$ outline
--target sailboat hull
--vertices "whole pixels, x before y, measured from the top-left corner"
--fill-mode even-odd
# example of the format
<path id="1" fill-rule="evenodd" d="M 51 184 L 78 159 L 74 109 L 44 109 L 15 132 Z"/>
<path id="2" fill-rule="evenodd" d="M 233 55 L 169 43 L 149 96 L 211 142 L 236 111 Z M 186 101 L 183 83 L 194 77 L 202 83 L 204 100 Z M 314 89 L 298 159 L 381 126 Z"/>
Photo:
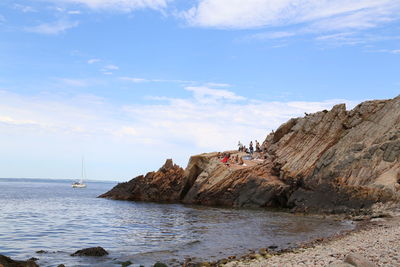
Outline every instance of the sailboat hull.
<path id="1" fill-rule="evenodd" d="M 72 184 L 72 188 L 86 188 L 86 184 Z"/>

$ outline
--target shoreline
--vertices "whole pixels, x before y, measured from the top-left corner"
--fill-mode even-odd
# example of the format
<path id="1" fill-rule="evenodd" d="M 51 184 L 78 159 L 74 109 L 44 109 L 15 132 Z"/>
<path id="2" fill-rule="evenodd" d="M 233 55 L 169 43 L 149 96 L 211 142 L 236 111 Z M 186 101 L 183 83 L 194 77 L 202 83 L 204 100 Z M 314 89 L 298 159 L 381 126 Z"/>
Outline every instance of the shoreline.
<path id="1" fill-rule="evenodd" d="M 381 218 L 370 218 L 356 222 L 356 227 L 352 230 L 346 230 L 332 236 L 325 238 L 317 238 L 308 242 L 298 245 L 296 248 L 286 249 L 279 251 L 270 251 L 261 248 L 258 252 L 251 253 L 238 258 L 218 261 L 215 266 L 236 267 L 254 267 L 277 266 L 319 266 L 323 267 L 332 265 L 341 264 L 347 255 L 352 254 L 358 255 L 376 266 L 400 266 L 400 256 L 397 256 L 400 249 L 400 244 L 397 237 L 400 233 L 400 213 L 393 216 Z M 205 264 L 200 266 L 214 266 L 211 262 L 209 265 Z"/>

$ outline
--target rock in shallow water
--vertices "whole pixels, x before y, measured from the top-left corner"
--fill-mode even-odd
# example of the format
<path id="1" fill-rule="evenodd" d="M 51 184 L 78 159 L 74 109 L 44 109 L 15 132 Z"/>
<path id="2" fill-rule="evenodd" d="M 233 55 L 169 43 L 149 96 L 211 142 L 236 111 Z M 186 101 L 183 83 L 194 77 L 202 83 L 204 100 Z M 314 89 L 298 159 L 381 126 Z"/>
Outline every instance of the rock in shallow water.
<path id="1" fill-rule="evenodd" d="M 92 256 L 99 257 L 103 256 L 108 255 L 108 253 L 104 248 L 100 247 L 91 247 L 93 248 L 88 248 L 76 251 L 75 253 L 71 254 L 71 256 Z"/>
<path id="2" fill-rule="evenodd" d="M 2 255 L 0 255 L 0 266 L 3 267 L 36 267 L 40 266 L 36 264 L 34 260 L 20 261 L 14 260 L 9 257 Z"/>

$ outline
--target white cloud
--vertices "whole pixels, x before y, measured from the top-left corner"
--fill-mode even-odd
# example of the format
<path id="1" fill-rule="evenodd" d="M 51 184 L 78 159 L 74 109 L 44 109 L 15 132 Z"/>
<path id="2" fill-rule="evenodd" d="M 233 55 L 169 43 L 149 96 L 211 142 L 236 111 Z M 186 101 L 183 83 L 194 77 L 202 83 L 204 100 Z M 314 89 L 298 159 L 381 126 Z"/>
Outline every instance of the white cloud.
<path id="1" fill-rule="evenodd" d="M 189 86 L 184 88 L 186 89 L 184 90 L 190 91 L 192 92 L 197 101 L 204 103 L 205 102 L 214 102 L 221 99 L 225 100 L 236 101 L 241 100 L 245 100 L 245 98 L 241 96 L 236 95 L 234 92 L 226 90 L 217 89 L 213 89 L 209 87 L 203 86 Z"/>
<path id="2" fill-rule="evenodd" d="M 93 59 L 89 59 L 87 62 L 88 64 L 92 64 L 102 61 L 100 59 L 94 58 Z"/>
<path id="3" fill-rule="evenodd" d="M 228 28 L 253 28 L 269 26 L 279 26 L 321 20 L 321 26 L 329 28 L 362 28 L 375 26 L 378 23 L 387 21 L 394 18 L 398 19 L 398 13 L 400 6 L 399 1 L 395 0 L 322 0 L 318 1 L 312 0 L 249 0 L 245 1 L 239 0 L 200 0 L 197 6 L 194 7 L 181 14 L 191 25 L 207 27 Z M 329 18 L 333 20 L 324 20 Z"/>
<path id="4" fill-rule="evenodd" d="M 70 10 L 72 11 L 68 11 L 67 13 L 73 15 L 77 15 L 81 14 L 81 11 L 77 10 Z"/>
<path id="5" fill-rule="evenodd" d="M 279 31 L 275 32 L 263 32 L 250 35 L 248 38 L 253 39 L 257 39 L 261 40 L 266 39 L 278 39 L 290 37 L 297 35 L 298 35 L 298 32 L 292 31 L 294 32 L 282 31 Z"/>
<path id="6" fill-rule="evenodd" d="M 36 12 L 36 9 L 30 6 L 18 4 L 14 4 L 13 8 L 14 6 L 14 10 L 15 9 L 19 10 L 24 13 Z"/>
<path id="7" fill-rule="evenodd" d="M 231 87 L 231 85 L 226 83 L 218 83 L 210 82 L 205 84 L 207 85 L 205 86 L 216 87 Z"/>
<path id="8" fill-rule="evenodd" d="M 131 77 L 120 77 L 119 79 L 121 80 L 133 82 L 133 83 L 137 83 L 148 82 L 149 80 L 141 78 Z"/>
<path id="9" fill-rule="evenodd" d="M 75 4 L 83 5 L 89 8 L 93 9 L 102 10 L 106 10 L 110 9 L 117 10 L 125 12 L 129 12 L 138 9 L 151 8 L 149 9 L 161 10 L 167 7 L 167 5 L 170 0 L 47 0 L 58 3 L 61 2 Z"/>
<path id="10" fill-rule="evenodd" d="M 36 26 L 30 27 L 26 27 L 25 30 L 29 32 L 37 33 L 41 34 L 54 35 L 65 32 L 67 30 L 75 27 L 79 25 L 79 22 L 75 21 L 68 21 L 61 20 L 51 23 L 44 23 Z"/>
<path id="11" fill-rule="evenodd" d="M 103 69 L 110 70 L 117 70 L 120 68 L 118 66 L 111 64 L 109 65 L 107 65 L 103 67 Z"/>
<path id="12" fill-rule="evenodd" d="M 68 86 L 77 87 L 85 87 L 89 85 L 88 81 L 86 80 L 78 79 L 62 78 L 58 80 L 62 81 L 61 82 Z"/>
<path id="13" fill-rule="evenodd" d="M 45 175 L 37 172 L 41 165 L 46 166 L 56 158 L 61 161 L 67 157 L 69 161 L 64 168 L 57 169 L 55 173 L 44 173 L 53 177 L 71 177 L 71 163 L 83 154 L 87 155 L 92 161 L 97 160 L 98 164 L 90 173 L 97 178 L 132 177 L 143 172 L 156 169 L 162 164 L 166 157 L 172 157 L 181 165 L 185 165 L 190 155 L 203 152 L 235 149 L 238 140 L 245 142 L 256 139 L 262 141 L 270 131 L 289 119 L 323 109 L 329 109 L 335 104 L 344 100 L 333 100 L 317 102 L 269 102 L 246 99 L 230 91 L 205 88 L 188 88 L 192 95 L 184 98 L 154 97 L 152 102 L 145 104 L 116 105 L 110 103 L 105 99 L 90 95 L 82 95 L 72 96 L 43 94 L 27 96 L 0 90 L 0 145 L 4 154 L 13 159 L 19 159 L 25 170 L 29 170 L 31 175 Z M 41 159 L 32 169 L 25 165 L 30 163 L 21 159 L 21 155 Z M 214 98 L 214 102 L 204 101 L 203 98 Z M 1 168 L 4 174 L 7 168 Z M 18 175 L 14 169 L 13 175 Z"/>
<path id="14" fill-rule="evenodd" d="M 184 19 L 189 25 L 197 27 L 206 27 L 222 29 L 263 29 L 263 32 L 247 35 L 244 40 L 254 39 L 258 40 L 279 39 L 287 39 L 292 37 L 308 35 L 315 36 L 324 35 L 318 40 L 332 41 L 351 45 L 376 41 L 379 37 L 373 38 L 359 34 L 365 31 L 383 26 L 389 23 L 400 19 L 400 1 L 396 0 L 282 0 L 199 0 L 197 5 L 185 11 L 180 12 L 178 16 Z M 353 36 L 339 36 L 351 32 Z M 333 38 L 326 38 L 328 36 Z"/>

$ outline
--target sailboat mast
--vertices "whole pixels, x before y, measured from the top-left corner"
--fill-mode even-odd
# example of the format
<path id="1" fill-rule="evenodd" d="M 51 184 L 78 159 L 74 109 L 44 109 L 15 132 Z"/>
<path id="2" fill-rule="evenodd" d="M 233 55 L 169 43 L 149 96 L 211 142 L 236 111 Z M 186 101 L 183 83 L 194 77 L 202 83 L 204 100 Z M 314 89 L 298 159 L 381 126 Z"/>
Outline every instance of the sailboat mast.
<path id="1" fill-rule="evenodd" d="M 84 157 L 82 157 L 82 161 L 81 174 L 81 179 L 80 183 L 83 183 L 84 173 Z"/>

